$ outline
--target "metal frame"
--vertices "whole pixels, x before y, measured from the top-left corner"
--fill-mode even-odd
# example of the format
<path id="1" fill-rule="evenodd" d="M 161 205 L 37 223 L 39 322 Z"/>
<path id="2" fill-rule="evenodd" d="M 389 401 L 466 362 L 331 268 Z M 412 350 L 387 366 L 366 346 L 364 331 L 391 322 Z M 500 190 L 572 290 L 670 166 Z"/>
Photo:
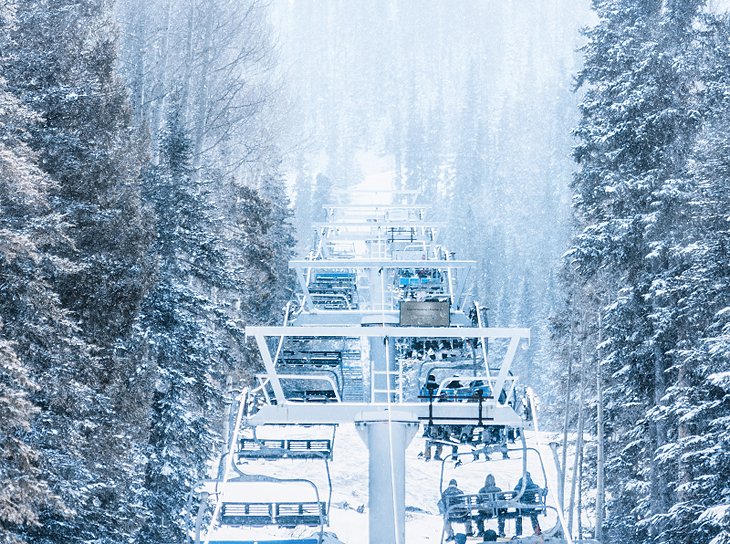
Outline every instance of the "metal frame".
<path id="1" fill-rule="evenodd" d="M 374 228 L 381 229 L 406 228 L 429 229 L 445 228 L 447 223 L 427 220 L 400 220 L 378 219 L 371 221 L 355 221 L 339 222 L 335 221 L 329 222 L 317 222 L 312 224 L 312 228 L 320 230 L 333 230 L 355 228 Z"/>
<path id="2" fill-rule="evenodd" d="M 391 271 L 399 269 L 417 269 L 440 270 L 445 274 L 448 292 L 452 304 L 452 308 L 457 310 L 463 306 L 464 291 L 469 273 L 477 261 L 441 259 L 419 260 L 412 259 L 406 260 L 396 260 L 389 258 L 366 259 L 360 258 L 350 259 L 329 259 L 323 260 L 298 259 L 289 261 L 289 268 L 295 270 L 297 279 L 303 296 L 305 309 L 309 311 L 316 309 L 312 295 L 309 291 L 309 280 L 313 270 L 363 270 Z M 455 281 L 453 271 L 460 269 L 464 271 Z M 318 308 L 319 311 L 342 311 Z"/>
<path id="3" fill-rule="evenodd" d="M 410 197 L 407 204 L 324 205 L 328 222 L 312 224 L 320 240 L 309 258 L 289 261 L 289 268 L 295 271 L 302 292 L 297 296 L 301 306 L 296 316 L 284 326 L 247 326 L 246 335 L 255 337 L 267 375 L 259 377 L 265 401 L 257 404 L 245 419 L 247 425 L 253 426 L 266 424 L 303 425 L 354 423 L 370 451 L 369 466 L 370 543 L 405 541 L 405 449 L 421 424 L 490 427 L 532 427 L 519 414 L 512 400 L 517 380 L 510 370 L 520 344 L 530 339 L 529 328 L 484 328 L 480 318 L 476 327 L 464 312 L 471 295 L 466 290 L 467 281 L 476 261 L 458 260 L 435 240 L 438 230 L 446 224 L 425 219 L 427 206 L 416 205 Z M 333 383 L 336 398 L 326 402 L 303 402 L 285 397 L 281 379 L 327 380 L 328 376 L 318 373 L 306 375 L 278 373 L 279 354 L 286 338 L 351 339 L 370 344 L 369 361 L 363 361 L 364 384 L 369 382 L 370 391 L 365 394 L 366 402 L 344 402 Z M 472 344 L 473 376 L 456 376 L 465 380 L 481 379 L 491 387 L 491 397 L 484 397 L 481 390 L 473 397 L 442 402 L 430 395 L 425 402 L 404 394 L 405 358 L 397 356 L 393 346 L 397 339 L 450 339 L 470 339 Z M 451 327 L 422 327 L 398 326 L 397 308 L 402 297 L 422 298 L 420 294 L 449 298 Z M 328 270 L 347 271 L 357 295 L 351 308 L 347 302 L 340 308 L 318 308 L 313 304 L 317 296 L 332 297 L 343 296 L 335 289 L 315 283 L 310 293 L 309 284 L 316 273 Z M 407 294 L 396 280 L 398 269 L 437 270 L 444 276 L 434 293 Z M 500 364 L 488 361 L 487 339 L 499 339 L 507 344 Z M 477 340 L 481 342 L 481 362 L 477 363 Z M 397 194 L 414 197 L 417 191 L 402 191 Z M 278 343 L 276 356 L 271 353 L 276 339 Z M 393 190 L 371 192 L 393 195 Z"/>
<path id="4" fill-rule="evenodd" d="M 491 378 L 494 398 L 484 401 L 484 417 L 491 425 L 508 425 L 522 428 L 522 420 L 508 404 L 515 378 L 510 376 L 509 372 L 520 342 L 531 338 L 529 329 L 517 328 L 431 327 L 357 326 L 253 326 L 246 329 L 246 335 L 255 337 L 277 404 L 260 407 L 259 412 L 249 418 L 249 424 L 276 423 L 346 423 L 362 419 L 363 412 L 375 410 L 401 414 L 407 421 L 427 421 L 429 417 L 429 405 L 421 402 L 355 403 L 334 402 L 328 403 L 310 403 L 290 402 L 285 397 L 280 379 L 288 375 L 279 374 L 267 343 L 267 337 L 279 337 L 408 338 L 484 338 L 509 340 L 509 344 L 496 377 Z M 474 403 L 436 403 L 440 421 L 457 423 L 476 418 Z M 500 394 L 505 389 L 504 402 L 500 402 Z M 327 379 L 325 375 L 314 379 Z"/>
<path id="5" fill-rule="evenodd" d="M 321 260 L 297 259 L 289 261 L 289 268 L 297 270 L 302 269 L 314 269 L 318 270 L 335 269 L 359 269 L 372 268 L 381 269 L 406 268 L 449 269 L 470 268 L 476 264 L 476 261 L 466 260 L 443 260 L 439 259 L 419 260 L 395 260 L 387 258 L 372 259 L 358 258 L 351 259 L 333 259 Z"/>

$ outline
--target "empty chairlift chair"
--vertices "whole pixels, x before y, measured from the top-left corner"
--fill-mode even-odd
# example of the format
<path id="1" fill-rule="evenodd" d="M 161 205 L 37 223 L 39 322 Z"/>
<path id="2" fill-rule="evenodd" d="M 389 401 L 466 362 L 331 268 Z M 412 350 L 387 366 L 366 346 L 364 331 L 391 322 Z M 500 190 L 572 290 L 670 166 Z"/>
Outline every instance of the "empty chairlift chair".
<path id="1" fill-rule="evenodd" d="M 319 544 L 321 538 L 313 534 L 312 527 L 321 536 L 328 521 L 328 500 L 321 500 L 318 488 L 312 481 L 303 479 L 280 479 L 243 476 L 232 480 L 204 482 L 199 489 L 201 500 L 197 517 L 202 520 L 206 511 L 214 513 L 205 531 L 198 524 L 195 543 L 207 542 L 214 544 Z M 313 536 L 303 537 L 305 533 Z"/>
<path id="2" fill-rule="evenodd" d="M 356 288 L 356 275 L 351 272 L 336 272 L 322 272 L 314 274 L 314 278 L 309 284 L 307 288 L 314 304 L 318 309 L 335 310 L 355 309 L 357 305 L 355 300 Z"/>
<path id="3" fill-rule="evenodd" d="M 236 453 L 238 459 L 331 459 L 332 456 L 336 426 L 330 426 L 331 434 L 326 437 L 307 438 L 292 437 L 282 438 L 278 437 L 272 438 L 243 437 L 239 439 L 238 449 Z M 282 426 L 281 433 L 287 432 L 288 427 Z M 324 431 L 326 426 L 322 426 Z"/>

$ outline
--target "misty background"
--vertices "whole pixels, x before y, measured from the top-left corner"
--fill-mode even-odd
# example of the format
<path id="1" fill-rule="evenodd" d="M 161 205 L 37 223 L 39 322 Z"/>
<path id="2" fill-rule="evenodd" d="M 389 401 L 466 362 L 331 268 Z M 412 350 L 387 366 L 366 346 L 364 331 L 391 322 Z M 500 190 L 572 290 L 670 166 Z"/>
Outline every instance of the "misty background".
<path id="1" fill-rule="evenodd" d="M 552 391 L 544 371 L 552 363 L 546 340 L 548 319 L 556 303 L 556 272 L 571 235 L 570 221 L 573 129 L 577 121 L 580 93 L 574 92 L 574 77 L 580 65 L 581 28 L 592 20 L 588 1 L 527 0 L 523 1 L 403 2 L 275 1 L 271 7 L 284 92 L 289 96 L 293 124 L 286 142 L 291 152 L 286 163 L 300 251 L 305 253 L 314 238 L 310 223 L 323 220 L 321 204 L 353 199 L 343 188 L 387 187 L 420 190 L 419 202 L 431 205 L 431 219 L 449 222 L 441 237 L 459 258 L 477 260 L 473 285 L 477 300 L 489 308 L 490 325 L 531 327 L 531 348 L 519 356 L 516 372 L 544 394 Z"/>

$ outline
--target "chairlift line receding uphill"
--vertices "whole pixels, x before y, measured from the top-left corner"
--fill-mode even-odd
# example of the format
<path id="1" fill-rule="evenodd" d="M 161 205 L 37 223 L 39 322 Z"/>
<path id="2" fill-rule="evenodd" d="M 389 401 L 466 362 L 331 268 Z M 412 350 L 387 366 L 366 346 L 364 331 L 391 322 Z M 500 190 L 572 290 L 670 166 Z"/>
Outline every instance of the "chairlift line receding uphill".
<path id="1" fill-rule="evenodd" d="M 428 219 L 428 206 L 407 203 L 325 207 L 328 223 L 316 225 L 316 250 L 304 259 L 294 259 L 289 265 L 297 274 L 300 291 L 289 306 L 282 326 L 248 327 L 246 333 L 259 347 L 264 371 L 258 374 L 256 387 L 241 395 L 222 480 L 201 490 L 199 520 L 210 518 L 207 531 L 198 530 L 197 541 L 221 543 L 321 543 L 329 518 L 332 489 L 328 463 L 332 460 L 336 425 L 353 424 L 369 449 L 369 543 L 374 544 L 405 544 L 405 450 L 420 428 L 425 439 L 425 456 L 455 461 L 498 463 L 498 456 L 522 455 L 522 485 L 515 490 L 445 497 L 441 504 L 445 525 L 440 539 L 452 537 L 452 523 L 496 524 L 501 533 L 506 519 L 513 519 L 519 528 L 523 517 L 531 519 L 536 535 L 520 537 L 515 542 L 567 542 L 560 524 L 542 531 L 538 522 L 555 508 L 547 504 L 548 486 L 533 487 L 528 475 L 528 456 L 535 451 L 528 447 L 524 432 L 532 430 L 536 406 L 510 369 L 521 344 L 529 341 L 529 329 L 487 327 L 483 307 L 472 300 L 465 281 L 476 262 L 459 260 L 439 242 L 437 224 Z M 302 474 L 288 480 L 256 476 L 256 461 L 280 463 L 305 460 L 323 465 L 330 489 L 327 494 Z M 482 542 L 486 530 L 467 538 L 468 542 Z M 538 451 L 535 474 L 546 473 Z M 509 447 L 519 438 L 520 448 Z M 415 200 L 416 194 L 399 194 Z"/>

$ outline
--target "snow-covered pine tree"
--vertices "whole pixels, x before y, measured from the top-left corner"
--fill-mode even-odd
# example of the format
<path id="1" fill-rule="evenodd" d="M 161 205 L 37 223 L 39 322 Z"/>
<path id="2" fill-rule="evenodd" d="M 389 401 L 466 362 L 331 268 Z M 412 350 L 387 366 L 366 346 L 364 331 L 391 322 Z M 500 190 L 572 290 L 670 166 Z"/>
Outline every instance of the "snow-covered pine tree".
<path id="1" fill-rule="evenodd" d="M 34 151 L 40 170 L 54 182 L 46 185 L 50 209 L 69 223 L 62 236 L 40 223 L 32 226 L 40 234 L 33 239 L 49 257 L 41 261 L 42 277 L 54 286 L 40 302 L 41 292 L 30 280 L 21 299 L 29 308 L 45 303 L 48 316 L 27 314 L 6 319 L 5 331 L 22 331 L 23 340 L 13 339 L 21 360 L 32 369 L 33 380 L 44 385 L 32 397 L 41 410 L 28 437 L 40 455 L 41 467 L 51 488 L 66 504 L 69 510 L 45 509 L 39 513 L 39 525 L 28 530 L 35 542 L 123 538 L 138 527 L 132 496 L 137 477 L 135 409 L 144 409 L 144 403 L 128 401 L 145 388 L 130 361 L 116 355 L 117 348 L 128 342 L 145 283 L 144 249 L 146 232 L 137 191 L 138 166 L 125 106 L 126 92 L 114 73 L 114 31 L 107 18 L 107 2 L 74 0 L 46 1 L 19 0 L 13 3 L 17 21 L 3 36 L 3 70 L 8 90 L 39 114 L 20 139 Z M 34 318 L 45 324 L 39 331 L 32 326 Z"/>
<path id="2" fill-rule="evenodd" d="M 485 224 L 483 214 L 485 205 L 479 199 L 485 171 L 485 159 L 487 155 L 486 128 L 485 118 L 488 113 L 479 89 L 479 72 L 473 61 L 470 66 L 469 76 L 465 92 L 464 105 L 460 114 L 458 141 L 448 182 L 450 186 L 447 190 L 448 197 L 446 217 L 449 225 L 447 245 L 460 259 L 474 259 L 482 256 L 484 247 L 491 243 L 484 236 L 474 237 L 473 230 L 475 225 Z M 439 203 L 433 203 L 435 208 Z M 482 290 L 479 295 L 484 295 Z"/>
<path id="3" fill-rule="evenodd" d="M 419 191 L 420 199 L 424 197 L 423 193 L 427 183 L 425 168 L 425 159 L 428 154 L 426 147 L 426 134 L 424 124 L 417 97 L 415 83 L 412 78 L 408 105 L 403 149 L 404 183 L 404 189 Z"/>
<path id="4" fill-rule="evenodd" d="M 16 59 L 8 73 L 10 88 L 44 116 L 45 121 L 32 129 L 31 147 L 35 149 L 44 170 L 58 182 L 53 204 L 74 226 L 72 233 L 76 249 L 75 259 L 83 262 L 83 269 L 71 276 L 58 279 L 62 301 L 83 320 L 85 333 L 102 349 L 108 349 L 120 339 L 127 338 L 146 288 L 145 256 L 149 232 L 139 198 L 140 157 L 135 147 L 135 136 L 131 129 L 125 88 L 115 72 L 115 28 L 110 19 L 108 2 L 100 0 L 62 0 L 51 2 L 39 0 L 18 0 L 18 27 L 13 38 L 17 48 Z"/>
<path id="5" fill-rule="evenodd" d="M 328 203 L 332 203 L 334 198 L 333 193 L 333 180 L 328 176 L 322 173 L 318 173 L 315 177 L 315 181 L 313 189 L 311 205 L 312 217 L 312 222 L 321 222 L 326 220 L 325 213 L 322 208 Z"/>
<path id="6" fill-rule="evenodd" d="M 688 542 L 730 543 L 730 512 L 727 483 L 730 479 L 730 455 L 728 451 L 730 411 L 730 270 L 729 263 L 730 239 L 727 212 L 730 208 L 730 142 L 727 133 L 730 122 L 729 78 L 730 54 L 728 43 L 730 28 L 728 17 L 707 15 L 700 26 L 702 33 L 696 49 L 704 54 L 696 60 L 701 69 L 702 93 L 701 110 L 706 121 L 693 146 L 687 179 L 670 187 L 673 206 L 664 213 L 665 220 L 672 220 L 668 263 L 672 265 L 660 285 L 665 297 L 672 302 L 670 322 L 677 330 L 677 343 L 672 352 L 674 381 L 667 390 L 667 418 L 676 429 L 673 439 L 661 450 L 660 460 L 666 465 L 679 468 L 671 482 L 674 499 L 667 521 L 667 532 L 672 535 L 685 534 Z"/>
<path id="7" fill-rule="evenodd" d="M 41 472 L 38 447 L 29 440 L 32 424 L 39 411 L 33 400 L 39 388 L 35 380 L 48 376 L 40 370 L 48 366 L 64 349 L 57 347 L 68 343 L 64 335 L 70 332 L 70 320 L 61 309 L 49 281 L 55 270 L 65 265 L 48 252 L 48 243 L 57 242 L 63 237 L 62 224 L 58 215 L 51 210 L 47 200 L 50 183 L 37 167 L 33 153 L 22 141 L 24 128 L 38 119 L 5 89 L 5 83 L 0 74 L 0 285 L 2 289 L 0 300 L 0 432 L 0 456 L 3 460 L 0 476 L 0 537 L 3 543 L 23 542 L 23 531 L 37 525 L 41 509 L 62 510 L 62 506 L 50 490 Z M 0 6 L 0 32 L 12 28 L 13 14 L 4 6 Z"/>
<path id="8" fill-rule="evenodd" d="M 290 207 L 290 203 L 282 173 L 282 166 L 280 161 L 274 161 L 268 172 L 263 175 L 260 192 L 262 197 L 268 201 L 269 212 L 267 216 L 268 228 L 262 233 L 272 250 L 270 265 L 274 274 L 273 283 L 268 287 L 272 295 L 270 309 L 258 317 L 266 322 L 272 324 L 281 322 L 282 309 L 288 301 L 292 300 L 296 282 L 293 272 L 289 268 L 289 260 L 295 257 L 294 248 L 297 242 L 294 236 L 293 221 L 294 214 Z"/>
<path id="9" fill-rule="evenodd" d="M 695 26 L 703 1 L 596 1 L 592 2 L 600 22 L 587 32 L 588 42 L 584 49 L 585 65 L 578 78 L 586 93 L 581 108 L 582 118 L 575 132 L 580 141 L 574 155 L 581 168 L 574 177 L 575 209 L 579 231 L 568 259 L 577 271 L 575 288 L 587 291 L 604 303 L 602 321 L 602 353 L 606 386 L 607 489 L 610 498 L 606 526 L 609 540 L 639 543 L 669 541 L 667 515 L 673 500 L 671 483 L 678 466 L 662 462 L 661 453 L 676 431 L 666 419 L 666 394 L 673 367 L 671 352 L 677 342 L 671 314 L 672 299 L 661 290 L 662 279 L 671 269 L 668 250 L 672 234 L 673 190 L 684 179 L 691 144 L 699 127 L 694 84 L 696 76 L 692 55 Z"/>
<path id="10" fill-rule="evenodd" d="M 214 236 L 215 228 L 207 198 L 205 181 L 193 181 L 191 166 L 191 142 L 183 126 L 178 103 L 172 102 L 160 144 L 160 163 L 145 176 L 144 197 L 153 207 L 155 215 L 156 239 L 153 250 L 158 262 L 156 281 L 142 308 L 141 333 L 147 342 L 154 381 L 145 472 L 145 505 L 150 515 L 139 535 L 139 542 L 150 543 L 178 542 L 185 539 L 185 505 L 188 494 L 206 474 L 211 455 L 220 439 L 218 432 L 222 414 L 221 397 L 223 386 L 220 358 L 225 349 L 215 324 L 226 315 L 212 298 L 215 290 L 230 290 L 233 286 L 219 242 Z"/>
<path id="11" fill-rule="evenodd" d="M 443 107 L 443 98 L 440 86 L 436 102 L 429 110 L 425 120 L 425 136 L 424 140 L 425 152 L 422 157 L 423 162 L 422 171 L 423 181 L 420 189 L 419 202 L 426 204 L 432 204 L 438 201 L 443 166 L 445 162 L 445 154 L 444 135 L 445 127 Z"/>
<path id="12" fill-rule="evenodd" d="M 298 253 L 306 255 L 311 247 L 313 234 L 312 221 L 312 176 L 308 166 L 302 154 L 297 156 L 295 169 L 297 173 L 295 182 L 294 211 L 294 222 L 295 230 L 298 234 Z"/>
<path id="13" fill-rule="evenodd" d="M 258 189 L 248 186 L 235 179 L 220 176 L 211 195 L 217 212 L 217 231 L 226 255 L 227 270 L 234 288 L 218 294 L 219 302 L 229 306 L 228 313 L 236 322 L 248 324 L 279 323 L 286 303 L 292 298 L 293 277 L 288 267 L 288 261 L 293 255 L 294 240 L 292 222 L 293 215 L 276 160 L 269 166 L 263 165 Z M 239 344 L 244 339 L 241 335 L 235 339 Z M 226 331 L 233 332 L 232 327 L 223 327 Z M 311 225 L 311 217 L 306 220 Z"/>
<path id="14" fill-rule="evenodd" d="M 39 509 L 48 502 L 49 489 L 40 476 L 37 453 L 25 441 L 22 436 L 29 431 L 32 419 L 38 410 L 31 402 L 29 396 L 36 386 L 29 378 L 28 370 L 22 363 L 10 342 L 0 339 L 0 402 L 4 408 L 0 415 L 0 424 L 4 432 L 0 436 L 0 448 L 4 461 L 0 479 L 0 528 L 3 534 L 3 542 L 9 543 L 22 542 L 18 529 L 37 523 Z"/>

